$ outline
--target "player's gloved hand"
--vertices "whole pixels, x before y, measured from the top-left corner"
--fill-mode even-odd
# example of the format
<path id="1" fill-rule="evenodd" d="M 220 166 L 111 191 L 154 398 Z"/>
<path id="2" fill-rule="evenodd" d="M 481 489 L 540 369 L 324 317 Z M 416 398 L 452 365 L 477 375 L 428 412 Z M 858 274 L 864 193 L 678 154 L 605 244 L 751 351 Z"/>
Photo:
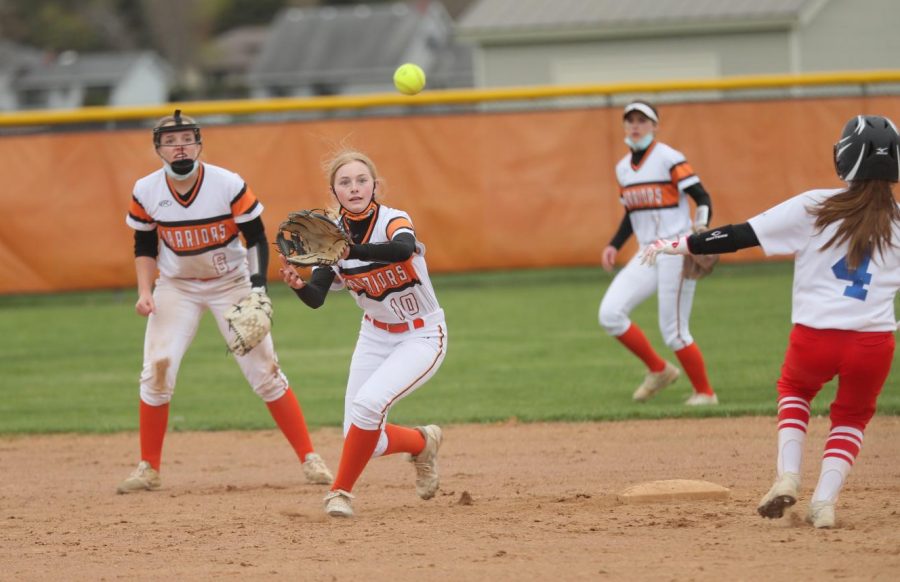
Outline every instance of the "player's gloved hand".
<path id="1" fill-rule="evenodd" d="M 640 263 L 649 266 L 655 265 L 658 254 L 681 255 L 686 255 L 690 254 L 687 243 L 687 236 L 683 236 L 676 240 L 658 239 L 643 249 L 640 259 Z"/>
<path id="2" fill-rule="evenodd" d="M 251 292 L 237 303 L 225 311 L 223 316 L 233 335 L 228 342 L 229 348 L 235 355 L 242 356 L 248 353 L 266 338 L 271 329 L 273 309 L 271 300 L 267 295 L 264 287 L 254 287 Z"/>

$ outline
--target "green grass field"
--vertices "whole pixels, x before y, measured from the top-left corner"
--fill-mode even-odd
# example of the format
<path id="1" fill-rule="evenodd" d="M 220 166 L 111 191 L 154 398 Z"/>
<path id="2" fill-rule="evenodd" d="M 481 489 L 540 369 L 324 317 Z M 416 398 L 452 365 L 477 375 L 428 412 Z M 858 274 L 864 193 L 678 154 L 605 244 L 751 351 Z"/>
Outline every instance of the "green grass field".
<path id="1" fill-rule="evenodd" d="M 434 276 L 434 285 L 448 318 L 449 351 L 443 367 L 430 382 L 395 407 L 390 418 L 399 423 L 452 423 L 500 421 L 514 417 L 522 421 L 572 421 L 707 415 L 728 416 L 774 413 L 775 387 L 790 328 L 791 262 L 747 265 L 720 265 L 714 275 L 699 284 L 692 317 L 692 332 L 707 361 L 710 377 L 722 404 L 712 409 L 694 410 L 681 405 L 691 390 L 685 377 L 646 405 L 633 404 L 630 394 L 643 377 L 643 365 L 597 326 L 597 308 L 611 276 L 595 268 L 552 269 Z M 0 353 L 3 387 L 0 403 L 0 433 L 105 432 L 136 429 L 139 375 L 145 319 L 134 314 L 135 290 L 41 296 L 0 296 Z M 270 291 L 275 307 L 275 341 L 281 364 L 299 397 L 311 427 L 341 425 L 344 384 L 361 314 L 346 292 L 332 294 L 323 309 L 309 310 L 278 280 Z M 275 428 L 265 406 L 248 387 L 208 314 L 181 368 L 170 417 L 173 430 L 199 430 Z M 633 317 L 664 356 L 676 361 L 658 337 L 655 298 L 636 309 Z M 880 414 L 900 414 L 900 372 L 895 355 L 894 368 L 878 404 Z M 824 414 L 835 389 L 831 382 L 816 401 L 814 411 Z"/>

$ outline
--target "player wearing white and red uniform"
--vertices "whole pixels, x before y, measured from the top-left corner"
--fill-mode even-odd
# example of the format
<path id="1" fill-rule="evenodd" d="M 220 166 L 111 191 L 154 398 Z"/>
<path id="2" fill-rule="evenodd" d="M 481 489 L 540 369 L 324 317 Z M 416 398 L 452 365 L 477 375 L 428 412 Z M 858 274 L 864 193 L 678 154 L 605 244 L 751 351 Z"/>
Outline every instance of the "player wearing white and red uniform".
<path id="1" fill-rule="evenodd" d="M 793 329 L 778 385 L 778 451 L 775 483 L 761 500 L 757 511 L 763 517 L 778 518 L 798 500 L 802 451 L 810 415 L 810 403 L 825 383 L 838 376 L 837 394 L 830 408 L 831 429 L 824 450 L 819 478 L 806 519 L 817 528 L 835 526 L 835 501 L 861 449 L 864 432 L 876 409 L 877 398 L 888 376 L 894 353 L 897 324 L 893 305 L 900 286 L 900 207 L 891 190 L 900 177 L 900 137 L 894 124 L 885 117 L 860 115 L 847 122 L 834 151 L 837 174 L 849 184 L 845 189 L 813 190 L 798 195 L 741 224 L 728 226 L 676 240 L 658 240 L 645 251 L 644 259 L 651 264 L 658 256 L 731 252 L 759 244 L 767 255 L 791 254 L 795 259 L 792 305 Z"/>
<path id="2" fill-rule="evenodd" d="M 391 407 L 430 379 L 443 362 L 447 348 L 447 329 L 444 316 L 430 281 L 425 260 L 425 247 L 416 238 L 412 222 L 406 212 L 382 205 L 376 200 L 377 172 L 371 160 L 362 153 L 350 151 L 337 155 L 330 164 L 329 179 L 332 190 L 341 208 L 339 220 L 353 242 L 336 266 L 314 268 L 309 282 L 304 282 L 282 257 L 282 276 L 304 303 L 313 308 L 323 305 L 329 289 L 347 289 L 364 312 L 357 342 L 351 362 L 345 398 L 344 429 L 345 439 L 339 467 L 331 491 L 325 498 L 325 511 L 333 517 L 352 517 L 352 489 L 371 457 L 408 452 L 416 468 L 416 492 L 423 499 L 432 499 L 439 486 L 436 458 L 442 439 L 441 427 L 430 425 L 411 428 L 387 423 L 387 416 Z"/>
<path id="3" fill-rule="evenodd" d="M 262 220 L 263 206 L 238 174 L 199 160 L 202 144 L 199 125 L 177 109 L 174 115 L 161 119 L 154 129 L 154 145 L 165 166 L 136 182 L 126 222 L 135 232 L 135 258 L 139 296 L 135 311 L 148 318 L 145 338 L 143 367 L 140 380 L 140 426 L 141 460 L 136 470 L 117 488 L 120 493 L 158 488 L 162 447 L 178 371 L 185 352 L 195 336 L 201 316 L 208 308 L 225 338 L 231 333 L 223 313 L 253 290 L 265 293 L 268 249 Z M 280 368 L 270 334 L 253 351 L 235 358 L 250 386 L 266 403 L 272 415 L 300 459 L 307 481 L 328 485 L 332 480 L 329 470 L 314 451 L 300 406 Z"/>
<path id="4" fill-rule="evenodd" d="M 654 138 L 660 117 L 654 107 L 644 101 L 633 101 L 624 108 L 625 141 L 632 151 L 619 161 L 616 168 L 621 200 L 626 213 L 617 232 L 602 254 L 602 267 L 611 273 L 619 250 L 633 232 L 641 248 L 659 238 L 672 238 L 705 228 L 711 213 L 711 199 L 682 153 Z M 647 367 L 645 378 L 633 395 L 634 401 L 643 402 L 676 380 L 680 374 L 679 369 L 661 357 L 653 348 L 643 332 L 629 317 L 631 311 L 655 292 L 658 300 L 658 320 L 664 343 L 673 350 L 692 383 L 694 393 L 684 402 L 691 406 L 715 405 L 719 401 L 709 382 L 703 357 L 689 330 L 689 322 L 697 281 L 682 277 L 683 257 L 675 256 L 661 259 L 653 270 L 639 265 L 639 255 L 635 255 L 615 277 L 603 297 L 599 311 L 600 325 L 640 359 Z M 688 196 L 694 200 L 697 210 L 692 221 Z"/>

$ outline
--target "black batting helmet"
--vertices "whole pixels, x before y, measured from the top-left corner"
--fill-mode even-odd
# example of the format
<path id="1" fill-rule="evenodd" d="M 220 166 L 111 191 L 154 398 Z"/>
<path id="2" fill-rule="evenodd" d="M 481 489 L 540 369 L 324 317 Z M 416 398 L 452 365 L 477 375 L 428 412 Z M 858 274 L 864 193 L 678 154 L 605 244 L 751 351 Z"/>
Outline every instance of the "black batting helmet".
<path id="1" fill-rule="evenodd" d="M 897 182 L 900 177 L 900 135 L 892 120 L 882 116 L 858 115 L 848 121 L 844 127 L 840 140 L 834 146 L 834 161 L 837 174 L 843 180 L 849 182 L 859 180 L 882 180 Z"/>

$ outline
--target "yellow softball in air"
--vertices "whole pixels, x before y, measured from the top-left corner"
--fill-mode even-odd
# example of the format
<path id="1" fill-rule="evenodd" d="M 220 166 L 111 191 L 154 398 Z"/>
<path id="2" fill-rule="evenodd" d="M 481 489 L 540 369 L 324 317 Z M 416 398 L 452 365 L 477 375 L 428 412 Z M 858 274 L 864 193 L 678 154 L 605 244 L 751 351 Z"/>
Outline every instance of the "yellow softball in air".
<path id="1" fill-rule="evenodd" d="M 426 81 L 425 73 L 418 65 L 411 63 L 405 63 L 398 67 L 395 72 L 393 78 L 394 84 L 398 91 L 407 95 L 414 95 L 420 92 L 425 87 Z"/>

